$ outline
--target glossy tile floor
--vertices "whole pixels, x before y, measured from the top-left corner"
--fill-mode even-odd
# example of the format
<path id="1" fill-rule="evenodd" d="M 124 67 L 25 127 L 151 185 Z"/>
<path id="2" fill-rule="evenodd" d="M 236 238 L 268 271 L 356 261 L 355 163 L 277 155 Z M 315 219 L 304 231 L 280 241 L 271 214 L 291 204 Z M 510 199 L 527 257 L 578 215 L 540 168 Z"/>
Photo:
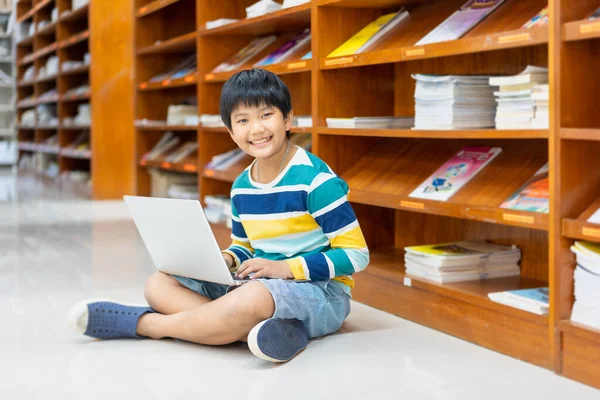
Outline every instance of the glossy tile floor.
<path id="1" fill-rule="evenodd" d="M 105 342 L 95 341 L 71 331 L 67 324 L 67 315 L 71 305 L 91 296 L 141 303 L 144 281 L 154 268 L 122 201 L 92 202 L 74 197 L 28 178 L 17 180 L 0 172 L 0 311 L 3 315 L 0 327 L 0 399 L 221 399 L 409 399 L 503 399 L 548 398 L 599 399 L 600 392 L 549 372 L 356 303 L 351 314 L 340 333 L 311 343 L 306 351 L 286 365 L 274 365 L 255 358 L 242 343 L 221 347 L 208 347 L 177 341 L 126 340 Z"/>

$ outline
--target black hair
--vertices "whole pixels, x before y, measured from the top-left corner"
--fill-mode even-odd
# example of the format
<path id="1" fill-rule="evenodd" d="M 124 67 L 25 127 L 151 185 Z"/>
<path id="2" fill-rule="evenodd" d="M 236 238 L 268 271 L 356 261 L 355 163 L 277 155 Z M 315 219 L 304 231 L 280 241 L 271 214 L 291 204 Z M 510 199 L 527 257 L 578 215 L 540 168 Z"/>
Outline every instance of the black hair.
<path id="1" fill-rule="evenodd" d="M 231 114 L 238 106 L 257 107 L 262 105 L 279 108 L 285 120 L 292 110 L 290 93 L 288 88 L 285 84 L 275 73 L 261 69 L 256 68 L 248 70 L 244 70 L 235 74 L 226 81 L 221 92 L 220 103 L 220 112 L 222 120 L 229 130 L 232 130 Z M 290 132 L 286 131 L 287 138 L 290 138 Z"/>

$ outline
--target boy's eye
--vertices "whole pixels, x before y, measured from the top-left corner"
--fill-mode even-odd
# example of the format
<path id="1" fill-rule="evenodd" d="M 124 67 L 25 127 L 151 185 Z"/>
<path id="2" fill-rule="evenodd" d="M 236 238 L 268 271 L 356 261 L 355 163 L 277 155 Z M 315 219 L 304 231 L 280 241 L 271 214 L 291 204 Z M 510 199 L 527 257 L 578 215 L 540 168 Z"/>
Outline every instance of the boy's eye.
<path id="1" fill-rule="evenodd" d="M 236 122 L 238 123 L 246 123 L 247 121 L 247 119 L 241 119 Z"/>
<path id="2" fill-rule="evenodd" d="M 263 116 L 263 118 L 267 118 L 271 116 L 272 115 L 274 114 L 271 112 L 267 112 L 269 113 L 264 113 Z"/>

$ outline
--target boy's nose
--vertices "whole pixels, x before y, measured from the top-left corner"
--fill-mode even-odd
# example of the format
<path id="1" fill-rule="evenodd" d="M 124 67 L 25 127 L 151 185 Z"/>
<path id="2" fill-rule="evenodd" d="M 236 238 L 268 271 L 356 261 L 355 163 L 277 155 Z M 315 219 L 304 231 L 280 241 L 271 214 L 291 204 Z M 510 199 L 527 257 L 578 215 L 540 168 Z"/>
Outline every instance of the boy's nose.
<path id="1" fill-rule="evenodd" d="M 251 133 L 252 134 L 259 134 L 264 132 L 264 127 L 260 121 L 259 121 L 252 124 Z"/>

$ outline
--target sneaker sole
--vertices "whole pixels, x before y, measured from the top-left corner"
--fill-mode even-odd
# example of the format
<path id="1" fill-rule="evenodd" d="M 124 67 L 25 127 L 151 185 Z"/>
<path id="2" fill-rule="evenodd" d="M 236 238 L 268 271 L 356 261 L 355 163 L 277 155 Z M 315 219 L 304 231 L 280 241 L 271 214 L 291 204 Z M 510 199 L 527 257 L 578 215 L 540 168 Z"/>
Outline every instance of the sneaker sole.
<path id="1" fill-rule="evenodd" d="M 288 359 L 284 360 L 276 359 L 269 356 L 263 353 L 260 349 L 258 345 L 258 334 L 263 325 L 270 320 L 265 320 L 258 324 L 252 329 L 248 335 L 247 343 L 250 350 L 255 356 L 266 361 L 277 363 L 284 363 L 289 361 L 302 352 L 304 348 L 295 353 L 293 356 Z"/>

